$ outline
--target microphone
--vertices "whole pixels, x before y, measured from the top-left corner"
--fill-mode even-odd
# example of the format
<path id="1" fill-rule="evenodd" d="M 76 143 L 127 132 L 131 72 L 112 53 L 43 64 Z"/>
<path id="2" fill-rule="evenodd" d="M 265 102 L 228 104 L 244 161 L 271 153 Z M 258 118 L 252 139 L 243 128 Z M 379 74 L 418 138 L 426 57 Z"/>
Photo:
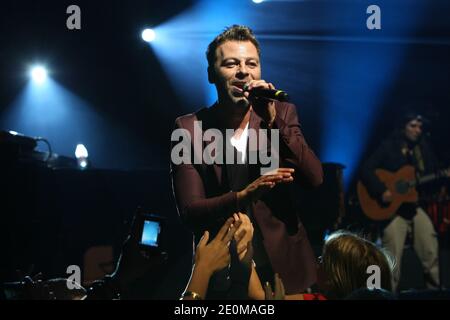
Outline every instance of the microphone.
<path id="1" fill-rule="evenodd" d="M 246 83 L 243 88 L 243 90 L 249 92 L 251 97 L 264 98 L 275 100 L 277 100 L 281 102 L 285 102 L 289 101 L 289 97 L 287 93 L 281 90 L 271 89 L 267 89 L 259 87 L 253 88 L 250 90 L 248 90 L 248 86 Z"/>

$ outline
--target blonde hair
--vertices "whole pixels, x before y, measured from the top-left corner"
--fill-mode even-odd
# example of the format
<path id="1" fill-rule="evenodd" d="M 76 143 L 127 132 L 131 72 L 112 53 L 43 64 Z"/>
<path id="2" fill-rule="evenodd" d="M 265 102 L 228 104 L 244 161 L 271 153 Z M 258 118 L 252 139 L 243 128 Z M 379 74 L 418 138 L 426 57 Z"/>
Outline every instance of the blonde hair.
<path id="1" fill-rule="evenodd" d="M 325 242 L 322 255 L 322 267 L 327 279 L 326 282 L 327 295 L 331 298 L 340 299 L 344 298 L 354 291 L 361 288 L 367 288 L 367 279 L 371 275 L 367 273 L 367 268 L 372 265 L 377 265 L 380 269 L 381 275 L 380 284 L 382 289 L 392 291 L 392 271 L 394 266 L 394 262 L 390 255 L 384 250 L 379 248 L 373 243 L 353 233 L 345 231 L 338 231 L 330 235 Z"/>

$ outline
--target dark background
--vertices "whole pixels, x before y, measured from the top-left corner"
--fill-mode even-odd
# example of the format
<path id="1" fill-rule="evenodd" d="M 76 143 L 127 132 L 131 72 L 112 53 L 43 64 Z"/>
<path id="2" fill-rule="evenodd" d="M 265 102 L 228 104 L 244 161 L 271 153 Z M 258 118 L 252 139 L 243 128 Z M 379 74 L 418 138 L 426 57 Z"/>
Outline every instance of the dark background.
<path id="1" fill-rule="evenodd" d="M 178 221 L 168 176 L 170 136 L 175 117 L 194 111 L 207 104 L 201 88 L 192 91 L 192 99 L 188 99 L 179 92 L 197 84 L 189 74 L 176 74 L 165 68 L 153 50 L 139 37 L 143 26 L 157 26 L 190 9 L 197 1 L 2 1 L 0 5 L 0 117 L 3 130 L 17 130 L 27 135 L 44 136 L 53 144 L 54 152 L 71 157 L 79 138 L 72 122 L 63 123 L 55 130 L 36 132 L 8 118 L 28 83 L 27 67 L 35 61 L 44 61 L 50 66 L 52 79 L 86 104 L 96 120 L 82 127 L 94 169 L 90 171 L 64 170 L 51 171 L 38 165 L 2 167 L 2 226 L 5 231 L 3 245 L 9 255 L 5 254 L 4 278 L 11 279 L 14 268 L 28 268 L 32 262 L 49 276 L 62 276 L 68 263 L 82 264 L 86 248 L 99 245 L 112 247 L 116 258 L 130 218 L 138 205 L 169 217 L 169 226 L 177 241 L 170 242 L 171 262 L 162 279 L 147 278 L 157 286 L 153 297 L 172 297 L 186 283 L 189 272 L 191 248 L 189 232 Z M 402 110 L 410 106 L 421 111 L 432 122 L 427 133 L 443 165 L 450 165 L 450 107 L 450 6 L 447 1 L 333 1 L 269 2 L 266 8 L 251 9 L 252 5 L 237 1 L 235 11 L 246 10 L 254 15 L 248 22 L 260 39 L 267 79 L 289 92 L 297 106 L 304 133 L 310 145 L 324 162 L 336 162 L 344 165 L 346 198 L 351 198 L 360 164 L 390 132 Z M 382 31 L 367 33 L 365 7 L 377 3 L 382 9 Z M 82 30 L 70 31 L 66 29 L 66 7 L 72 4 L 80 6 L 82 14 Z M 224 25 L 206 30 L 208 42 L 223 29 Z M 319 222 L 321 212 L 314 213 L 310 223 Z M 311 225 L 310 230 L 324 229 L 316 225 Z M 177 273 L 179 278 L 168 276 Z"/>

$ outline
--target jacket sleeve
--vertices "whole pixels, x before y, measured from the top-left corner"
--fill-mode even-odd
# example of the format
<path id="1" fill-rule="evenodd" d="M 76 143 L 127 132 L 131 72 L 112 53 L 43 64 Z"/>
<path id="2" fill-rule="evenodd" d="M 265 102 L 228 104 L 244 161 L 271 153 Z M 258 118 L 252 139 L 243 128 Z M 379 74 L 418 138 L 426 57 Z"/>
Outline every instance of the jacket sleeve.
<path id="1" fill-rule="evenodd" d="M 192 229 L 197 231 L 205 230 L 208 226 L 217 224 L 216 221 L 223 221 L 233 213 L 237 211 L 237 192 L 230 192 L 220 195 L 207 197 L 204 175 L 201 165 L 193 164 L 193 158 L 190 154 L 188 163 L 175 164 L 171 158 L 171 168 L 170 172 L 173 190 L 179 215 Z M 182 121 L 178 118 L 175 124 L 175 129 L 182 129 Z M 191 153 L 191 143 L 189 143 L 189 150 L 183 150 Z M 172 142 L 172 149 L 177 142 Z"/>
<path id="2" fill-rule="evenodd" d="M 295 177 L 295 181 L 303 183 L 306 181 L 313 186 L 319 186 L 323 181 L 323 171 L 321 162 L 307 144 L 301 130 L 295 106 L 292 104 L 286 104 L 287 107 L 280 110 L 285 114 L 279 114 L 278 110 L 275 118 L 274 127 L 279 129 L 280 137 L 280 166 L 286 166 L 294 168 L 296 170 Z"/>

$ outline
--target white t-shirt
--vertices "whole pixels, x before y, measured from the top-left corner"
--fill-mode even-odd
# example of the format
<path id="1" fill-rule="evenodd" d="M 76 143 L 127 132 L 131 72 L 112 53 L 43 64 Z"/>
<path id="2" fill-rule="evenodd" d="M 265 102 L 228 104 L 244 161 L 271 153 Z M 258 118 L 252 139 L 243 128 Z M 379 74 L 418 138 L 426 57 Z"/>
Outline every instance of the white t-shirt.
<path id="1" fill-rule="evenodd" d="M 242 133 L 239 138 L 235 138 L 236 134 L 231 137 L 230 141 L 232 146 L 234 147 L 241 153 L 241 157 L 242 163 L 245 163 L 246 158 L 246 154 L 248 135 L 248 129 L 249 123 L 248 121 Z"/>

